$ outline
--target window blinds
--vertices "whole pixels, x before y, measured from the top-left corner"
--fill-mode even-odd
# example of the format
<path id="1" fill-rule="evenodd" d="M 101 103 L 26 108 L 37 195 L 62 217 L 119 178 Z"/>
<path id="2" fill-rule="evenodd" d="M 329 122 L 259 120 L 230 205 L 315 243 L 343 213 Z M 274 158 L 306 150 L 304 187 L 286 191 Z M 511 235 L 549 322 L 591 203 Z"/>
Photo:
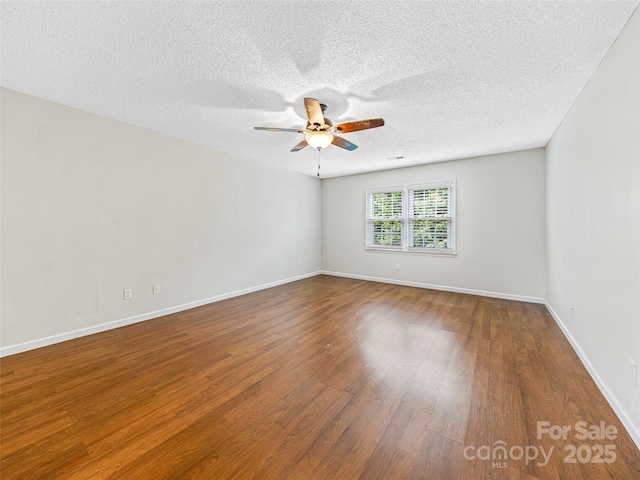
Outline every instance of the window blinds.
<path id="1" fill-rule="evenodd" d="M 369 237 L 372 244 L 380 246 L 402 246 L 403 206 L 403 191 L 390 191 L 386 192 L 378 192 L 370 194 L 369 205 L 370 210 L 369 215 Z"/>
<path id="2" fill-rule="evenodd" d="M 412 189 L 408 189 L 409 199 L 409 248 L 426 248 L 449 249 L 449 238 L 451 214 L 451 187 L 450 187 Z"/>
<path id="3" fill-rule="evenodd" d="M 444 181 L 415 185 L 406 185 L 395 187 L 371 188 L 367 190 L 367 215 L 366 248 L 423 253 L 434 253 L 455 254 L 454 221 L 455 210 L 454 205 L 454 196 L 455 180 Z"/>

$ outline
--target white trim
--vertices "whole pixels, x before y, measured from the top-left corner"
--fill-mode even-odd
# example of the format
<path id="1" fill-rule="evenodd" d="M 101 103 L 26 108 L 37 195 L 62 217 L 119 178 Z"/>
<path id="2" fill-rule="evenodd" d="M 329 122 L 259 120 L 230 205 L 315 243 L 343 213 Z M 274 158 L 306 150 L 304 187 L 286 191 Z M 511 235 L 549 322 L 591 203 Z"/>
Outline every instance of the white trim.
<path id="1" fill-rule="evenodd" d="M 487 291 L 456 287 L 441 285 L 430 284 L 392 279 L 336 272 L 322 270 L 320 273 L 326 275 L 385 283 L 429 289 L 459 293 L 502 299 L 520 301 L 530 303 L 544 304 L 544 298 Z"/>
<path id="2" fill-rule="evenodd" d="M 74 331 L 72 331 L 29 341 L 18 344 L 0 348 L 0 357 L 3 357 L 39 348 L 46 346 L 71 340 L 77 337 Z"/>
<path id="3" fill-rule="evenodd" d="M 423 248 L 421 249 L 412 247 L 409 249 L 402 249 L 399 247 L 371 246 L 366 246 L 365 249 L 367 252 L 386 253 L 390 253 L 414 255 L 426 255 L 448 257 L 457 257 L 457 251 L 450 249 L 427 249 Z"/>
<path id="4" fill-rule="evenodd" d="M 218 295 L 184 304 L 155 311 L 141 314 L 89 327 L 82 328 L 67 332 L 0 348 L 0 358 L 20 353 L 42 347 L 105 331 L 190 309 L 227 299 L 270 288 L 319 275 L 321 271 L 316 271 L 310 273 L 284 279 L 257 286 Z"/>
<path id="5" fill-rule="evenodd" d="M 583 364 L 593 380 L 623 425 L 638 448 L 640 449 L 640 429 L 635 425 L 626 409 L 602 379 L 586 354 L 578 342 L 549 303 L 545 300 L 544 304 L 547 309 L 571 345 L 573 349 Z"/>

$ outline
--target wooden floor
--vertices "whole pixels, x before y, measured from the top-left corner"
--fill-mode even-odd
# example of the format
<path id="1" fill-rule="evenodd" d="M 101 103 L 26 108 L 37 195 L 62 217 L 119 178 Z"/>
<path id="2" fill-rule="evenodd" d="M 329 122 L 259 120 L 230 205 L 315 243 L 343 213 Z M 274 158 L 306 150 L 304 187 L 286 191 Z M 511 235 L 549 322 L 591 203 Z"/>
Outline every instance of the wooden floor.
<path id="1" fill-rule="evenodd" d="M 324 276 L 320 276 L 127 327 L 4 358 L 1 363 L 1 479 L 191 479 L 467 479 L 640 479 L 640 454 L 544 307 L 545 306 Z M 618 429 L 617 439 L 580 440 L 574 425 L 578 422 Z M 537 422 L 548 422 L 548 426 L 572 426 L 565 439 L 553 440 L 545 433 L 538 438 Z"/>

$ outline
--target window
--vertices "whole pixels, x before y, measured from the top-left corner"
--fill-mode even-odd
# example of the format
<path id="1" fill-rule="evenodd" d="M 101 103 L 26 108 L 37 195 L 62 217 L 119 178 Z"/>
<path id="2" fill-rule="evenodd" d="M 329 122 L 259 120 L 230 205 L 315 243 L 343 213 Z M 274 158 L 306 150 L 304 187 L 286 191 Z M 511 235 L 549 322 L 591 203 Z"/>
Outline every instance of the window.
<path id="1" fill-rule="evenodd" d="M 373 250 L 382 250 L 421 253 L 455 254 L 455 180 L 448 180 L 423 184 L 367 189 L 367 219 L 366 248 Z"/>

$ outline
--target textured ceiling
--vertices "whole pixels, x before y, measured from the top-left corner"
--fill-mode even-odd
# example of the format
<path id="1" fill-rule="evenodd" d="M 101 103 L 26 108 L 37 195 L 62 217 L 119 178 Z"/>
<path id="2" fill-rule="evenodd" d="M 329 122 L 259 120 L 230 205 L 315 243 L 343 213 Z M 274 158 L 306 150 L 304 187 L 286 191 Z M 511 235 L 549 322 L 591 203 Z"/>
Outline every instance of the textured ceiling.
<path id="1" fill-rule="evenodd" d="M 321 151 L 322 176 L 327 177 L 545 146 L 640 1 L 467 1 L 466 2 L 359 1 L 57 2 L 1 2 L 1 85 L 12 89 L 307 174 L 316 174 L 317 152 L 309 147 L 295 154 L 288 151 L 303 138 L 300 134 L 254 131 L 253 126 L 303 127 L 305 123 L 303 97 L 311 96 L 328 105 L 326 114 L 334 123 L 383 116 L 386 126 L 343 135 L 360 147 L 353 153 L 333 146 Z"/>

